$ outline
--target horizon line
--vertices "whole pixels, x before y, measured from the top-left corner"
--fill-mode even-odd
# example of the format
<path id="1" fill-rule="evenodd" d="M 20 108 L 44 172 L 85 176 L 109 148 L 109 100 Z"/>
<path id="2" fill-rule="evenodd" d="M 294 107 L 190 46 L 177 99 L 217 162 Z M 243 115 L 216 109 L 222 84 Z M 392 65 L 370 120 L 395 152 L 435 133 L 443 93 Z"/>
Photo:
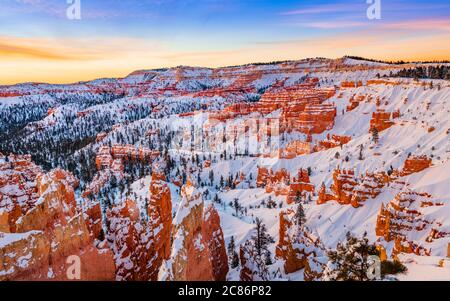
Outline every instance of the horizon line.
<path id="1" fill-rule="evenodd" d="M 126 78 L 134 73 L 148 71 L 155 71 L 175 69 L 183 67 L 190 68 L 205 69 L 216 70 L 221 69 L 242 67 L 256 65 L 269 65 L 293 62 L 297 62 L 305 60 L 319 59 L 330 60 L 335 60 L 347 58 L 357 60 L 369 62 L 375 62 L 383 64 L 393 64 L 391 65 L 406 64 L 445 63 L 450 63 L 450 59 L 439 60 L 386 60 L 367 58 L 355 55 L 346 55 L 334 58 L 317 56 L 319 57 L 308 57 L 295 59 L 264 61 L 247 63 L 216 67 L 212 67 L 188 65 L 183 65 L 160 67 L 137 69 L 128 73 L 124 76 L 110 77 L 100 77 L 89 79 L 70 82 L 62 83 L 41 82 L 37 81 L 19 82 L 11 84 L 4 84 L 0 83 L 0 87 L 9 87 L 21 85 L 53 85 L 58 86 L 83 84 L 98 80 L 118 79 L 122 79 Z"/>

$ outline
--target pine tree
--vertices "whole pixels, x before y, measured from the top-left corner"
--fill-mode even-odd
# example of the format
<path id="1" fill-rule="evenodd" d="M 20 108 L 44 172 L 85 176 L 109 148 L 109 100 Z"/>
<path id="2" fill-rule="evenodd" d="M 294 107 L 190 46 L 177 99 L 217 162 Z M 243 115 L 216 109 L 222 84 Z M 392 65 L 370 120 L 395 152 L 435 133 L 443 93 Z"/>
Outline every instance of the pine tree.
<path id="1" fill-rule="evenodd" d="M 295 203 L 298 204 L 301 202 L 301 192 L 298 190 L 297 190 L 295 198 Z"/>
<path id="2" fill-rule="evenodd" d="M 360 148 L 359 155 L 358 159 L 362 161 L 363 159 L 364 161 L 363 152 L 363 145 L 360 145 Z"/>
<path id="3" fill-rule="evenodd" d="M 236 217 L 238 217 L 239 213 L 239 212 L 241 209 L 242 208 L 239 202 L 239 199 L 237 198 L 236 197 L 233 201 L 232 206 L 235 210 Z"/>
<path id="4" fill-rule="evenodd" d="M 379 139 L 379 133 L 376 127 L 374 127 L 371 132 L 372 132 L 372 141 L 376 144 L 378 143 Z"/>
<path id="5" fill-rule="evenodd" d="M 220 204 L 221 202 L 220 198 L 219 198 L 217 193 L 216 193 L 213 200 L 214 202 Z"/>
<path id="6" fill-rule="evenodd" d="M 295 220 L 295 223 L 299 226 L 297 227 L 302 228 L 306 222 L 306 217 L 304 209 L 302 204 L 300 203 L 298 203 L 296 212 L 294 216 Z"/>
<path id="7" fill-rule="evenodd" d="M 232 236 L 227 248 L 230 265 L 230 267 L 234 269 L 235 268 L 239 266 L 239 257 L 236 251 L 235 240 L 234 242 L 234 237 Z"/>
<path id="8" fill-rule="evenodd" d="M 348 281 L 352 280 L 357 281 L 368 281 L 367 272 L 370 266 L 369 256 L 374 255 L 379 256 L 379 252 L 374 244 L 369 244 L 366 232 L 360 240 L 349 233 L 346 234 L 346 244 L 338 243 L 336 250 L 330 251 L 328 253 L 329 260 L 324 272 L 324 280 L 344 281 Z"/>
<path id="9" fill-rule="evenodd" d="M 214 171 L 212 170 L 210 170 L 209 175 L 209 179 L 211 184 L 210 185 L 212 186 L 214 182 Z"/>
<path id="10" fill-rule="evenodd" d="M 269 252 L 268 248 L 269 244 L 274 242 L 274 240 L 272 236 L 268 233 L 266 225 L 262 222 L 262 220 L 257 217 L 255 221 L 256 223 L 255 232 L 252 238 L 254 242 L 256 254 L 261 257 L 264 252 Z"/>

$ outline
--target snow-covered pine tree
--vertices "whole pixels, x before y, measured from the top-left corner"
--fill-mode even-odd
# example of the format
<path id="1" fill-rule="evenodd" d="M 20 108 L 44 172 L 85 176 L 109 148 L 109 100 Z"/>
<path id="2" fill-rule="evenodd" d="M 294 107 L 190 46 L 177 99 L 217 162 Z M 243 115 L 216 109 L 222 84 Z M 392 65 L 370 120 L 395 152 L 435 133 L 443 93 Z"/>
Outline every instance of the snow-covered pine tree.
<path id="1" fill-rule="evenodd" d="M 354 237 L 349 231 L 346 236 L 346 243 L 339 242 L 336 249 L 328 252 L 328 256 L 329 260 L 324 271 L 323 279 L 329 281 L 368 281 L 367 272 L 370 266 L 369 256 L 374 255 L 379 256 L 379 252 L 374 244 L 370 244 L 366 233 L 360 238 Z"/>
<path id="2" fill-rule="evenodd" d="M 294 216 L 295 218 L 295 222 L 298 227 L 301 228 L 305 225 L 306 221 L 306 216 L 302 203 L 298 203 L 296 211 Z"/>
<path id="3" fill-rule="evenodd" d="M 235 268 L 239 266 L 239 257 L 237 251 L 236 253 L 236 248 L 235 243 L 234 236 L 232 236 L 228 245 L 227 249 L 228 253 L 229 263 L 231 268 Z"/>
<path id="4" fill-rule="evenodd" d="M 272 236 L 268 233 L 266 225 L 263 223 L 261 219 L 257 217 L 255 220 L 256 224 L 254 231 L 254 235 L 252 237 L 253 242 L 254 240 L 255 249 L 256 253 L 260 256 L 265 252 L 269 252 L 268 247 L 270 243 L 274 243 L 274 240 Z"/>

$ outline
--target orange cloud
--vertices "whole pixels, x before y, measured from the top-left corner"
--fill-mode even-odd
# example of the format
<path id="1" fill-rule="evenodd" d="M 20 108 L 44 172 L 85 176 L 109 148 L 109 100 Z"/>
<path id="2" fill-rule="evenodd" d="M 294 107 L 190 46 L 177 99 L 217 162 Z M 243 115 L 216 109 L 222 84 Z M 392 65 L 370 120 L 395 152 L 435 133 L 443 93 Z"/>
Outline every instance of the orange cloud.
<path id="1" fill-rule="evenodd" d="M 403 30 L 408 25 L 399 23 L 394 24 L 375 26 L 361 30 L 319 37 L 294 40 L 282 42 L 262 42 L 250 43 L 245 47 L 237 47 L 231 50 L 194 52 L 181 48 L 173 48 L 162 42 L 142 39 L 117 38 L 61 39 L 36 38 L 32 39 L 5 37 L 0 37 L 0 64 L 2 68 L 0 75 L 0 84 L 8 84 L 32 81 L 58 83 L 65 83 L 104 77 L 122 77 L 134 71 L 147 68 L 170 67 L 180 65 L 215 67 L 265 61 L 298 59 L 317 56 L 335 58 L 345 55 L 356 55 L 373 58 L 391 60 L 439 60 L 450 59 L 450 30 L 425 30 L 419 34 Z M 428 25 L 418 22 L 410 25 L 422 28 Z M 440 20 L 438 28 L 448 28 Z M 392 30 L 387 30 L 386 26 L 391 26 Z"/>

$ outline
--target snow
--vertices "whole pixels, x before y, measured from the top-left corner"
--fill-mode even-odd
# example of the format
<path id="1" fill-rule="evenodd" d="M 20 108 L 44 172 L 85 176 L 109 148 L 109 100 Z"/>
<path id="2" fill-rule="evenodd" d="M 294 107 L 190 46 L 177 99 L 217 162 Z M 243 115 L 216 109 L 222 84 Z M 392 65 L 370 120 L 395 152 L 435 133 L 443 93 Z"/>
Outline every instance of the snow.
<path id="1" fill-rule="evenodd" d="M 444 267 L 439 267 L 439 261 L 443 258 L 434 256 L 420 256 L 408 254 L 409 255 L 401 255 L 400 260 L 405 263 L 408 270 L 403 274 L 396 275 L 397 278 L 402 281 L 448 281 L 450 278 L 450 264 L 449 259 L 446 260 Z"/>
<path id="2" fill-rule="evenodd" d="M 251 237 L 256 216 L 267 225 L 269 233 L 276 241 L 269 248 L 273 254 L 279 238 L 279 213 L 289 208 L 293 209 L 296 205 L 287 205 L 285 196 L 266 193 L 265 189 L 255 188 L 259 165 L 278 171 L 284 167 L 293 177 L 300 168 L 311 168 L 312 174 L 310 179 L 317 189 L 323 182 L 328 190 L 333 182 L 332 173 L 337 167 L 353 170 L 358 178 L 369 172 L 387 171 L 391 167 L 400 170 L 409 154 L 432 156 L 433 166 L 421 172 L 398 179 L 405 182 L 406 186 L 393 184 L 384 187 L 376 198 L 366 200 L 359 209 L 333 202 L 317 205 L 313 195 L 313 201 L 304 205 L 308 227 L 323 243 L 326 248 L 334 248 L 349 231 L 358 236 L 366 232 L 371 243 L 379 239 L 375 233 L 376 220 L 382 204 L 386 205 L 401 191 L 409 190 L 429 193 L 433 202 L 443 204 L 420 209 L 425 219 L 439 225 L 439 230 L 450 233 L 450 161 L 449 136 L 450 88 L 447 81 L 432 81 L 443 85 L 441 89 L 430 89 L 420 85 L 430 80 L 393 79 L 383 78 L 401 85 L 365 85 L 355 88 L 338 89 L 336 95 L 325 101 L 337 107 L 337 115 L 333 129 L 312 136 L 314 144 L 331 134 L 351 136 L 352 140 L 343 146 L 290 159 L 239 156 L 232 160 L 219 158 L 221 149 L 200 149 L 190 152 L 190 141 L 180 149 L 173 139 L 169 152 L 179 168 L 181 157 L 195 154 L 215 157 L 210 168 L 203 168 L 200 174 L 201 181 L 209 184 L 208 173 L 214 170 L 214 182 L 212 186 L 186 189 L 188 195 L 203 194 L 208 188 L 209 196 L 205 198 L 205 207 L 213 202 L 215 194 L 222 200 L 221 204 L 213 203 L 219 213 L 226 244 L 234 237 L 237 247 Z M 93 142 L 75 153 L 74 158 L 82 152 L 118 143 L 130 136 L 128 143 L 138 146 L 148 146 L 147 131 L 157 129 L 184 130 L 193 123 L 203 124 L 208 117 L 207 112 L 192 117 L 180 118 L 179 113 L 203 110 L 203 104 L 209 111 L 222 109 L 227 105 L 246 99 L 247 95 L 223 97 L 195 97 L 191 94 L 175 95 L 171 92 L 159 93 L 166 88 L 175 88 L 189 93 L 213 87 L 224 88 L 232 86 L 240 76 L 254 70 L 262 71 L 262 75 L 248 85 L 260 89 L 272 85 L 278 80 L 285 81 L 285 85 L 293 85 L 306 75 L 306 71 L 285 72 L 281 65 L 266 65 L 231 67 L 214 70 L 207 68 L 176 68 L 137 71 L 122 79 L 103 79 L 71 85 L 24 84 L 0 89 L 28 91 L 30 96 L 0 98 L 0 110 L 21 104 L 45 104 L 56 109 L 53 114 L 27 124 L 24 143 L 41 139 L 45 134 L 72 137 L 72 128 L 86 129 L 88 137 L 95 137 L 96 132 L 88 126 L 83 118 L 74 118 L 71 124 L 65 124 L 65 119 L 85 110 L 98 114 L 105 121 L 114 120 L 100 129 L 108 134 L 102 141 Z M 309 76 L 319 78 L 321 87 L 339 86 L 341 82 L 374 79 L 377 73 L 382 76 L 403 67 L 394 65 L 344 58 L 343 63 L 344 70 L 333 71 L 326 68 L 333 61 L 325 59 L 293 61 L 286 63 L 290 68 L 310 68 Z M 446 255 L 448 236 L 425 243 L 428 232 L 418 231 L 409 238 L 420 242 L 432 251 L 430 258 L 405 254 L 409 273 L 399 276 L 400 280 L 450 279 L 447 268 L 438 268 L 436 263 Z M 95 103 L 86 109 L 83 102 L 61 104 L 56 98 L 88 92 L 90 88 L 109 84 L 116 88 L 136 85 L 149 95 L 142 96 L 136 93 L 105 103 Z M 171 193 L 174 224 L 179 226 L 192 208 L 201 204 L 201 198 L 183 199 L 178 186 L 168 182 Z M 390 128 L 379 133 L 379 143 L 375 145 L 369 132 L 371 116 L 378 108 L 391 112 L 400 110 L 401 115 Z M 133 196 L 141 212 L 145 212 L 152 176 L 146 176 L 131 183 L 129 194 Z M 234 190 L 216 189 L 222 175 L 224 179 L 239 172 L 246 177 Z M 27 202 L 20 185 L 8 183 L 0 188 L 0 194 L 14 196 L 22 204 Z M 0 233 L 0 249 L 40 231 L 17 234 Z M 158 108 L 160 112 L 153 112 L 135 119 L 130 117 L 129 106 L 144 108 Z M 373 101 L 363 100 L 355 110 L 346 112 L 350 97 L 373 95 Z M 184 234 L 181 228 L 173 240 L 173 254 L 178 254 L 184 239 Z M 229 203 L 236 199 L 247 209 L 247 214 L 237 214 Z M 289 275 L 279 274 L 280 280 L 303 280 L 303 270 Z M 304 140 L 305 134 L 289 133 L 281 146 L 295 139 Z M 56 97 L 49 95 L 34 95 L 44 89 L 59 89 L 67 91 L 55 93 Z M 232 126 L 259 115 L 255 114 L 237 118 L 230 122 Z M 271 272 L 283 270 L 282 261 L 276 260 L 270 268 Z M 268 208 L 261 204 L 270 197 L 277 204 L 276 208 Z M 239 280 L 239 270 L 232 270 L 227 277 L 231 280 Z M 234 153 L 232 140 L 226 146 L 228 155 Z M 279 110 L 265 116 L 275 118 L 281 114 Z M 181 70 L 185 78 L 176 81 L 177 72 Z M 364 160 L 357 159 L 362 144 Z M 132 264 L 129 258 L 124 258 L 125 268 Z M 236 145 L 244 145 L 243 137 L 236 140 Z M 195 241 L 198 248 L 202 247 L 200 236 Z M 377 96 L 381 99 L 379 107 L 374 101 Z M 385 244 L 388 251 L 392 248 L 392 244 Z M 199 169 L 191 163 L 194 173 Z M 374 185 L 369 179 L 363 184 Z M 429 132 L 429 127 L 434 127 L 435 131 Z M 334 158 L 338 151 L 341 157 Z M 35 184 L 25 183 L 31 188 Z M 91 95 L 89 99 L 98 99 Z"/>
<path id="3" fill-rule="evenodd" d="M 0 248 L 3 248 L 9 245 L 19 241 L 27 239 L 31 236 L 33 235 L 37 235 L 42 233 L 42 231 L 37 231 L 33 230 L 28 232 L 22 233 L 1 233 L 0 231 Z"/>

